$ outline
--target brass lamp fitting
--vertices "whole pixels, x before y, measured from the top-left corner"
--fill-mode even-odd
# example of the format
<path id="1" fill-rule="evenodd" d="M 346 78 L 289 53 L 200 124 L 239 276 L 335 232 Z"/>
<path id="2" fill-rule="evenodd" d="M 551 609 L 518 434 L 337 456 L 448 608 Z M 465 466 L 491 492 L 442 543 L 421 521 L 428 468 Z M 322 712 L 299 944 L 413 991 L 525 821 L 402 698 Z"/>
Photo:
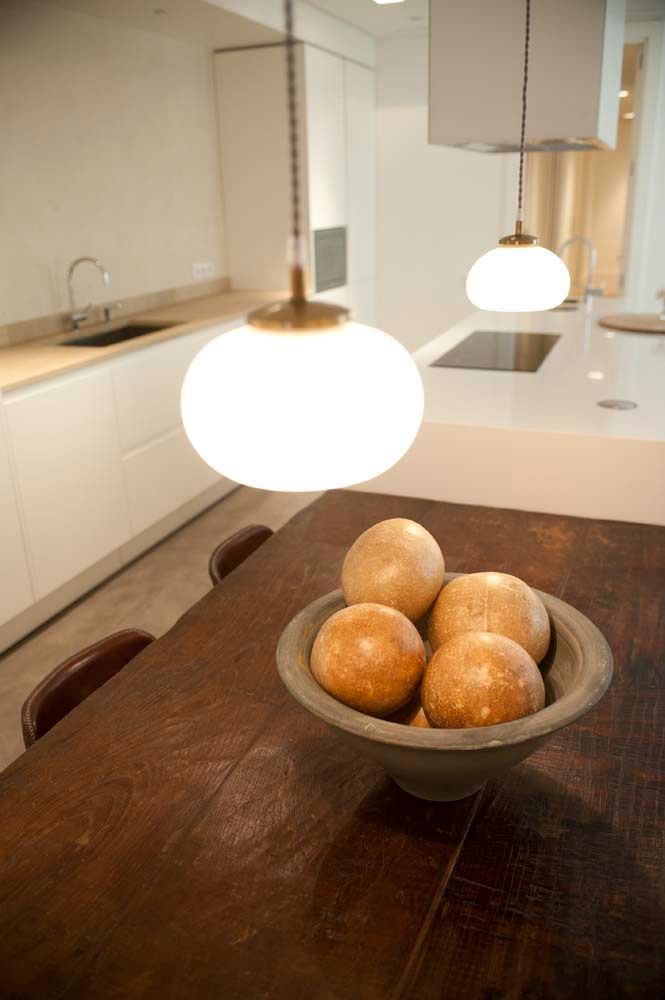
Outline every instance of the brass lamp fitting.
<path id="1" fill-rule="evenodd" d="M 514 234 L 509 235 L 502 237 L 499 241 L 499 245 L 504 246 L 511 246 L 515 247 L 524 246 L 533 246 L 538 244 L 538 238 L 532 235 L 522 233 L 523 222 L 518 219 L 515 224 L 515 230 Z"/>

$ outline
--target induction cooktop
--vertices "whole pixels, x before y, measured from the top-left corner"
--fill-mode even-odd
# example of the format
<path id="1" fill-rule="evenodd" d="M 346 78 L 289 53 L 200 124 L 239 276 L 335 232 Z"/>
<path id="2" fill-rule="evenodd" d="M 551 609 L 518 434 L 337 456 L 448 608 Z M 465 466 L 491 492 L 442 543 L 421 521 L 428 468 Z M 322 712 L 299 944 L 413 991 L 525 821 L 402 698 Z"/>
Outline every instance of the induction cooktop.
<path id="1" fill-rule="evenodd" d="M 431 367 L 443 367 L 518 372 L 536 372 L 561 336 L 557 334 L 480 330 L 472 333 L 462 341 L 431 363 Z"/>

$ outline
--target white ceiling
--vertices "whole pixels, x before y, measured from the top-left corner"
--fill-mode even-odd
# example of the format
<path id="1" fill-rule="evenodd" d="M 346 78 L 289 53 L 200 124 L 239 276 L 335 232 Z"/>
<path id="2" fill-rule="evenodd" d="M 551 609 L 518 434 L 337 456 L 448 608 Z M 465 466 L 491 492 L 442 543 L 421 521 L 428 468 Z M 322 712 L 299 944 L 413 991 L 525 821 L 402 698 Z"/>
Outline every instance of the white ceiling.
<path id="1" fill-rule="evenodd" d="M 39 0 L 39 2 L 125 23 L 131 27 L 163 34 L 178 39 L 196 43 L 212 49 L 263 44 L 281 40 L 282 33 L 199 0 Z"/>
<path id="2" fill-rule="evenodd" d="M 378 38 L 387 37 L 403 34 L 421 33 L 428 27 L 429 0 L 405 0 L 401 3 L 378 5 L 372 0 L 305 0 L 308 4 L 349 23 Z"/>
<path id="3" fill-rule="evenodd" d="M 306 0 L 307 3 L 341 19 L 379 38 L 405 34 L 412 34 L 421 32 L 427 28 L 429 16 L 429 0 L 405 0 L 401 3 L 378 5 L 372 0 Z M 633 21 L 665 19 L 665 0 L 626 0 L 626 20 Z"/>
<path id="4" fill-rule="evenodd" d="M 119 21 L 136 28 L 152 31 L 217 49 L 269 43 L 282 40 L 282 33 L 202 0 L 37 0 L 42 3 L 80 11 L 92 15 Z M 378 5 L 372 0 L 305 0 L 308 4 L 340 19 L 378 38 L 420 34 L 428 30 L 429 0 L 406 0 L 400 3 Z M 626 0 L 627 21 L 665 19 L 665 0 Z"/>

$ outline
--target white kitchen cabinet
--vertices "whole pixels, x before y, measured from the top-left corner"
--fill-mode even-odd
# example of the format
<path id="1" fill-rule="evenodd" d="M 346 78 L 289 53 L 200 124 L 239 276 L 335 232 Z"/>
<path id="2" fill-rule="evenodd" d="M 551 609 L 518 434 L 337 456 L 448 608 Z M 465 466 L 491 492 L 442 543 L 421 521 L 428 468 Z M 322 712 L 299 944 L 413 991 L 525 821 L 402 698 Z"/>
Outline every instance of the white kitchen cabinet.
<path id="1" fill-rule="evenodd" d="M 181 420 L 180 399 L 182 382 L 191 361 L 204 345 L 225 331 L 237 326 L 236 320 L 152 346 L 124 357 L 111 367 L 122 457 L 122 472 L 126 490 L 132 537 L 136 537 L 217 483 L 223 496 L 225 483 L 230 491 L 235 485 L 221 477 L 200 459 L 185 435 Z"/>
<path id="2" fill-rule="evenodd" d="M 344 82 L 344 59 L 320 49 L 305 45 L 306 126 L 309 197 L 309 221 L 311 231 L 340 227 L 347 225 L 346 186 L 346 136 Z"/>
<path id="3" fill-rule="evenodd" d="M 222 478 L 203 461 L 193 449 L 182 428 L 177 428 L 124 456 L 123 461 L 132 532 L 136 536 L 214 484 L 227 484 L 229 492 L 235 484 Z"/>
<path id="4" fill-rule="evenodd" d="M 224 206 L 224 226 L 229 278 L 234 289 L 279 289 L 287 286 L 286 244 L 290 229 L 290 193 L 289 134 L 286 101 L 287 84 L 284 48 L 277 46 L 215 53 L 214 59 Z M 300 136 L 301 217 L 304 231 L 308 229 L 304 116 L 299 116 Z M 300 93 L 302 102 L 304 82 L 303 46 L 296 49 Z"/>
<path id="5" fill-rule="evenodd" d="M 290 180 L 285 58 L 282 46 L 215 53 L 214 57 L 225 212 L 225 231 L 231 281 L 235 288 L 284 288 L 288 279 L 285 250 L 290 230 Z M 346 228 L 347 281 L 364 281 L 374 277 L 374 149 L 375 145 L 373 71 L 309 44 L 295 47 L 299 85 L 298 118 L 300 141 L 301 227 L 310 244 L 311 287 L 332 285 L 335 277 L 317 281 L 315 239 L 317 231 Z M 326 252 L 335 254 L 332 266 L 335 275 L 339 258 L 329 244 Z"/>
<path id="6" fill-rule="evenodd" d="M 369 280 L 357 282 L 310 295 L 313 301 L 321 301 L 341 306 L 348 309 L 352 320 L 372 326 L 376 326 L 376 282 L 374 278 Z"/>
<path id="7" fill-rule="evenodd" d="M 351 312 L 351 317 L 358 322 L 372 326 L 376 326 L 376 283 L 374 279 L 349 284 L 347 292 L 347 304 Z"/>
<path id="8" fill-rule="evenodd" d="M 6 622 L 32 604 L 34 598 L 30 578 L 9 452 L 2 415 L 0 412 L 0 610 L 0 625 Z"/>
<path id="9" fill-rule="evenodd" d="M 183 377 L 194 355 L 210 340 L 238 324 L 240 317 L 101 362 L 77 373 L 53 377 L 3 395 L 0 403 L 0 650 L 4 649 L 170 532 L 233 489 L 235 484 L 219 476 L 198 457 L 185 435 L 180 416 L 180 391 Z"/>
<path id="10" fill-rule="evenodd" d="M 204 345 L 219 334 L 238 324 L 232 323 L 218 326 L 151 346 L 129 354 L 113 364 L 111 371 L 117 414 L 120 450 L 124 453 L 171 429 L 181 425 L 180 396 L 183 379 L 193 358 Z"/>
<path id="11" fill-rule="evenodd" d="M 15 465 L 17 492 L 24 519 L 28 555 L 33 574 L 36 599 L 44 597 L 115 550 L 129 538 L 130 528 L 121 465 L 110 372 L 107 368 L 97 368 L 86 373 L 66 376 L 9 394 L 5 401 L 5 412 Z"/>
<path id="12" fill-rule="evenodd" d="M 365 282 L 375 277 L 375 231 L 376 227 L 375 188 L 375 127 L 374 104 L 374 72 L 367 68 L 346 60 L 344 64 L 345 86 L 346 174 L 348 241 L 347 245 L 348 263 L 347 267 L 349 283 Z"/>
<path id="13" fill-rule="evenodd" d="M 350 308 L 349 287 L 346 285 L 316 293 L 312 293 L 310 297 L 312 301 L 319 301 L 340 306 L 346 308 Z"/>

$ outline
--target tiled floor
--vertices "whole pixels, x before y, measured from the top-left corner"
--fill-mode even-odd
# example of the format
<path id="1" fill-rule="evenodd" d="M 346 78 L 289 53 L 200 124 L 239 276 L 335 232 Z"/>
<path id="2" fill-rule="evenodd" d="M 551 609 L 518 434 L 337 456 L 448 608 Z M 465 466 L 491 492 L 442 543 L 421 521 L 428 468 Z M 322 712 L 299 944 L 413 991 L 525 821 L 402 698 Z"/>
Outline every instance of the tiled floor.
<path id="1" fill-rule="evenodd" d="M 270 493 L 241 488 L 202 514 L 0 658 L 0 770 L 23 751 L 20 723 L 20 710 L 25 697 L 46 673 L 72 653 L 120 628 L 141 627 L 158 636 L 167 631 L 178 618 L 210 588 L 207 565 L 209 555 L 219 541 L 240 528 L 252 523 L 265 523 L 276 530 L 319 495 Z"/>

